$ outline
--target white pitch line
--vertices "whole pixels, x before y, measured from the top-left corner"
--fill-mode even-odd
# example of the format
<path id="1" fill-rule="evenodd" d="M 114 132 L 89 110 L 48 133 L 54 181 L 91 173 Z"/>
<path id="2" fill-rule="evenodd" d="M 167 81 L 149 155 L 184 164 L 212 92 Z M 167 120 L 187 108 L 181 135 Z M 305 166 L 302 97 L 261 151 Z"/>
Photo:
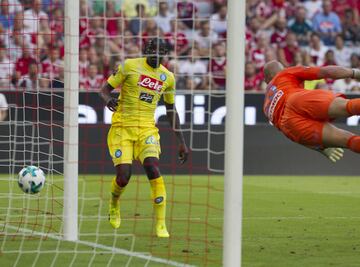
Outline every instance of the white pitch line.
<path id="1" fill-rule="evenodd" d="M 87 241 L 79 240 L 75 241 L 67 241 L 91 247 L 106 250 L 111 252 L 120 254 L 125 255 L 130 257 L 134 257 L 150 261 L 159 263 L 166 264 L 170 266 L 181 267 L 195 267 L 194 265 L 190 265 L 174 261 L 156 257 L 139 252 L 135 252 L 123 249 L 108 246 Z M 0 225 L 10 229 L 20 231 L 24 233 L 28 233 L 39 236 L 46 237 L 57 240 L 64 241 L 60 236 L 52 234 L 46 234 L 41 232 L 35 231 L 25 228 L 20 228 L 0 223 Z"/>

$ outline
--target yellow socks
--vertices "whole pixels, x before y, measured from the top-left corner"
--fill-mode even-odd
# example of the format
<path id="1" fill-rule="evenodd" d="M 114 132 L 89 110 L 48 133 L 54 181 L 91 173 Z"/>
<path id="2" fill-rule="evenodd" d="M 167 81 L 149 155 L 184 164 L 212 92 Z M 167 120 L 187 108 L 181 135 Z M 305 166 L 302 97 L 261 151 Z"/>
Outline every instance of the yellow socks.
<path id="1" fill-rule="evenodd" d="M 126 187 L 121 187 L 117 184 L 116 179 L 116 177 L 114 177 L 111 184 L 111 200 L 110 200 L 112 205 L 116 206 L 121 195 L 124 192 L 125 188 Z"/>
<path id="2" fill-rule="evenodd" d="M 160 176 L 159 178 L 148 180 L 150 181 L 151 189 L 151 197 L 153 202 L 156 219 L 156 228 L 157 236 L 160 237 L 169 237 L 169 235 L 167 231 L 165 223 L 166 209 L 166 192 L 164 182 L 162 177 Z"/>

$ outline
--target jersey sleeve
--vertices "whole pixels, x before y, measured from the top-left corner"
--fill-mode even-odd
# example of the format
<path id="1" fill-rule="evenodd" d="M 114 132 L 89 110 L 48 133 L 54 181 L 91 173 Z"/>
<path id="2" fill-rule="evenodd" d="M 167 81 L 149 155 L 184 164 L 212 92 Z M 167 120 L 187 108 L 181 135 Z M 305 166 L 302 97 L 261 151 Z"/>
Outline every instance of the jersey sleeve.
<path id="1" fill-rule="evenodd" d="M 289 68 L 285 70 L 288 74 L 291 74 L 297 78 L 301 80 L 318 80 L 319 78 L 320 67 L 310 67 L 299 66 L 295 67 Z"/>
<path id="2" fill-rule="evenodd" d="M 170 75 L 171 79 L 167 88 L 165 89 L 164 94 L 164 102 L 168 104 L 174 104 L 175 102 L 175 80 L 174 75 Z"/>
<path id="3" fill-rule="evenodd" d="M 120 64 L 117 69 L 107 80 L 107 83 L 111 85 L 114 88 L 116 88 L 120 86 L 124 81 L 125 77 L 125 73 L 124 69 L 125 67 L 125 63 L 124 66 L 121 64 Z"/>

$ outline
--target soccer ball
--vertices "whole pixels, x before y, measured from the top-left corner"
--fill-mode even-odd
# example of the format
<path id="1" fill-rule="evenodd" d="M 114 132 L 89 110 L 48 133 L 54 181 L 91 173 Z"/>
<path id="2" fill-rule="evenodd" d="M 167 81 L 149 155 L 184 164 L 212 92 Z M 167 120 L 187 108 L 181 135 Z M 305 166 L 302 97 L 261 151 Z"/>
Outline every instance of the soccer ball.
<path id="1" fill-rule="evenodd" d="M 45 184 L 45 175 L 43 171 L 39 168 L 35 166 L 28 166 L 26 167 L 25 167 L 19 172 L 18 177 L 18 184 L 21 190 L 26 193 L 31 194 L 35 194 L 41 191 Z"/>

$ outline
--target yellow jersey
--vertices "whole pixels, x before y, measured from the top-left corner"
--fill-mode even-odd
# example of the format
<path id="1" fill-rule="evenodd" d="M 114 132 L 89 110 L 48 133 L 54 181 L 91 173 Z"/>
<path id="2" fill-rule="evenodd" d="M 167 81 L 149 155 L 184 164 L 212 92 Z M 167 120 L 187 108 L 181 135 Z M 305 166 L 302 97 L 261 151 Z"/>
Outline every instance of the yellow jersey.
<path id="1" fill-rule="evenodd" d="M 112 116 L 112 126 L 130 126 L 153 127 L 155 123 L 154 115 L 157 104 L 163 94 L 164 94 L 164 101 L 169 104 L 174 104 L 175 94 L 175 81 L 174 74 L 162 65 L 157 68 L 153 68 L 146 63 L 146 58 L 136 58 L 125 60 L 124 64 L 118 66 L 117 70 L 108 78 L 107 82 L 114 88 L 121 87 L 117 109 Z"/>

